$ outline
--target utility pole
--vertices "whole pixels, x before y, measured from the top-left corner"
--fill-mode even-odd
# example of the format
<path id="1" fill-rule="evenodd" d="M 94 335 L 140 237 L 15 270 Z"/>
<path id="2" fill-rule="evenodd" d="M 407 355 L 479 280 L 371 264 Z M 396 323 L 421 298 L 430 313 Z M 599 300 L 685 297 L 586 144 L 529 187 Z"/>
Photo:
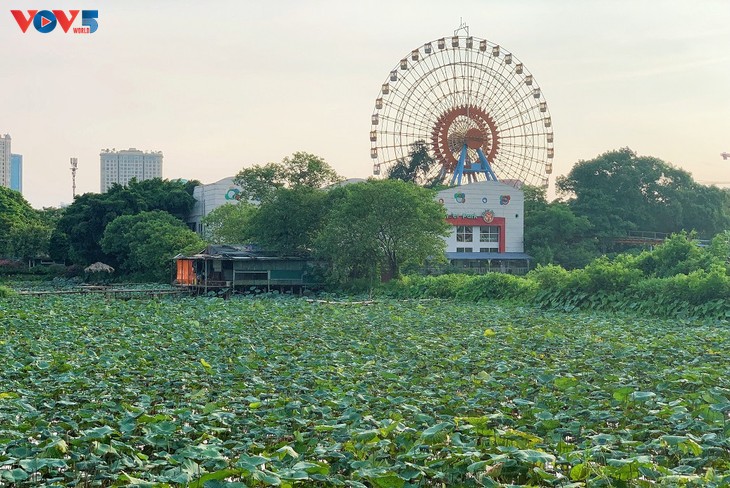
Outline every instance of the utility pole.
<path id="1" fill-rule="evenodd" d="M 70 158 L 72 179 L 72 195 L 74 199 L 76 195 L 76 172 L 77 170 L 78 162 L 77 158 Z"/>

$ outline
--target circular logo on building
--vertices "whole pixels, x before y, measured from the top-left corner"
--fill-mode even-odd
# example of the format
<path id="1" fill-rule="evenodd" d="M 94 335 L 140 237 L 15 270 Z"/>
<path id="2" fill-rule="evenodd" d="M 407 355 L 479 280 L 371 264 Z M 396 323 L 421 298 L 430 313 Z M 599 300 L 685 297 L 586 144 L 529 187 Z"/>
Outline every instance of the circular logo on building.
<path id="1" fill-rule="evenodd" d="M 236 188 L 231 188 L 226 192 L 225 197 L 226 200 L 240 200 L 241 198 L 240 190 Z"/>
<path id="2" fill-rule="evenodd" d="M 482 215 L 483 220 L 487 223 L 491 223 L 494 219 L 495 216 L 493 211 L 491 210 L 485 210 L 483 214 Z"/>
<path id="3" fill-rule="evenodd" d="M 466 197 L 465 198 L 465 193 L 461 192 L 454 194 L 455 201 L 458 203 L 465 203 Z"/>

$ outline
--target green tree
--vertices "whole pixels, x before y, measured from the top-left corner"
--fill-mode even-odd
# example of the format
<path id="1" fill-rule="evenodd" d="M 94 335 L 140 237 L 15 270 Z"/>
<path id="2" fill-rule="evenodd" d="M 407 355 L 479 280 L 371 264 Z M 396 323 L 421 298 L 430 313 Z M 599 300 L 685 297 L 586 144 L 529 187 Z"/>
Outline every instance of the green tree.
<path id="1" fill-rule="evenodd" d="M 424 140 L 418 140 L 412 144 L 407 158 L 397 160 L 395 164 L 389 168 L 386 175 L 388 179 L 396 179 L 429 187 L 441 182 L 439 176 L 429 176 L 437 162 L 430 154 L 428 146 Z"/>
<path id="2" fill-rule="evenodd" d="M 254 200 L 262 202 L 273 195 L 278 188 L 297 188 L 302 187 L 318 189 L 337 183 L 343 179 L 321 157 L 305 152 L 296 152 L 290 157 L 285 157 L 281 163 L 269 163 L 263 166 L 257 165 L 243 169 L 234 177 L 234 182 L 241 187 L 241 194 L 244 200 Z"/>
<path id="3" fill-rule="evenodd" d="M 58 234 L 64 234 L 54 236 L 52 240 L 61 242 L 65 240 L 68 244 L 68 256 L 63 256 L 55 253 L 54 259 L 71 261 L 82 264 L 102 261 L 114 265 L 114 257 L 106 255 L 101 248 L 100 240 L 107 225 L 119 216 L 137 214 L 144 211 L 160 210 L 165 211 L 180 219 L 186 218 L 193 206 L 194 200 L 190 191 L 190 182 L 161 180 L 160 178 L 138 182 L 134 180 L 126 186 L 115 185 L 104 194 L 89 193 L 78 196 L 71 205 L 67 207 L 57 226 Z"/>
<path id="4" fill-rule="evenodd" d="M 19 257 L 27 260 L 46 257 L 49 255 L 49 242 L 51 234 L 51 228 L 47 225 L 38 221 L 32 221 L 18 224 L 12 226 L 8 234 L 8 250 L 11 255 L 15 257 Z"/>
<path id="5" fill-rule="evenodd" d="M 248 221 L 248 231 L 251 241 L 259 245 L 265 250 L 292 255 L 309 255 L 313 249 L 313 242 L 324 221 L 328 211 L 328 193 L 322 190 L 302 186 L 293 188 L 279 188 L 263 201 L 258 209 L 252 213 Z"/>
<path id="6" fill-rule="evenodd" d="M 635 266 L 647 276 L 651 277 L 666 278 L 682 274 L 688 274 L 694 271 L 701 270 L 710 271 L 714 265 L 724 266 L 725 262 L 715 251 L 719 250 L 721 246 L 721 238 L 716 241 L 710 249 L 701 248 L 694 239 L 694 235 L 683 232 L 672 235 L 652 251 L 644 251 L 637 257 Z"/>
<path id="7" fill-rule="evenodd" d="M 16 255 L 19 251 L 18 246 L 19 242 L 14 240 L 13 233 L 15 228 L 31 225 L 40 224 L 40 220 L 37 213 L 23 197 L 19 192 L 0 186 L 0 255 Z M 20 252 L 21 257 L 27 253 Z"/>
<path id="8" fill-rule="evenodd" d="M 65 263 L 69 260 L 70 248 L 68 236 L 56 227 L 51 233 L 49 241 L 49 255 L 52 260 L 57 263 Z"/>
<path id="9" fill-rule="evenodd" d="M 101 245 L 104 252 L 113 256 L 123 272 L 136 274 L 159 281 L 164 281 L 170 279 L 171 260 L 178 253 L 200 251 L 205 245 L 203 240 L 178 219 L 163 211 L 153 211 L 130 215 L 124 215 L 117 218 L 108 225 L 101 240 Z"/>
<path id="10" fill-rule="evenodd" d="M 56 228 L 58 223 L 63 215 L 65 210 L 64 208 L 49 207 L 45 207 L 40 210 L 35 210 L 38 216 L 40 221 L 52 230 Z"/>
<path id="11" fill-rule="evenodd" d="M 240 171 L 234 179 L 234 183 L 241 187 L 241 194 L 242 200 L 265 201 L 276 189 L 284 187 L 285 183 L 282 167 L 277 163 L 269 163 L 265 165 L 255 165 L 249 168 L 245 168 Z"/>
<path id="12" fill-rule="evenodd" d="M 540 265 L 557 264 L 569 269 L 583 267 L 599 255 L 595 239 L 592 234 L 592 227 L 590 221 L 585 217 L 577 217 L 566 203 L 555 201 L 548 204 L 544 188 L 524 186 L 525 208 L 524 240 L 526 252 L 533 257 L 535 263 Z"/>
<path id="13" fill-rule="evenodd" d="M 206 225 L 206 239 L 213 244 L 241 244 L 249 242 L 250 238 L 250 220 L 257 211 L 257 207 L 244 201 L 234 204 L 228 203 L 215 209 L 202 219 L 202 223 Z"/>
<path id="14" fill-rule="evenodd" d="M 445 244 L 443 238 L 449 231 L 444 208 L 434 200 L 434 193 L 427 189 L 398 180 L 370 180 L 346 186 L 334 195 L 338 198 L 316 240 L 318 255 L 331 261 L 338 278 L 371 277 L 379 271 L 384 282 L 399 276 L 401 267 L 407 264 L 421 264 L 429 257 L 442 255 Z"/>
<path id="15" fill-rule="evenodd" d="M 725 230 L 725 231 L 718 233 L 711 241 L 709 248 L 709 252 L 720 262 L 730 265 L 730 230 Z M 730 275 L 730 269 L 728 271 Z"/>
<path id="16" fill-rule="evenodd" d="M 556 179 L 559 193 L 570 197 L 568 204 L 576 215 L 589 218 L 597 237 L 606 239 L 606 243 L 630 230 L 643 230 L 670 233 L 695 229 L 702 236 L 708 238 L 730 225 L 730 194 L 718 189 L 697 184 L 688 173 L 656 158 L 639 156 L 629 149 L 623 149 L 607 152 L 592 160 L 578 162 L 567 176 Z M 605 245 L 604 251 L 611 246 Z"/>

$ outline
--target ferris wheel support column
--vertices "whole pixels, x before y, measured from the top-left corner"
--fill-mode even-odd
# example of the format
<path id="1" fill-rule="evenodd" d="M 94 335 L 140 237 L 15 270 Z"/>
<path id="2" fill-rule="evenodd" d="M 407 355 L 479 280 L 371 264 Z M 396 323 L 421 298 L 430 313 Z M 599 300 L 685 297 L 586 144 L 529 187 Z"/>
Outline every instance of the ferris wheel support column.
<path id="1" fill-rule="evenodd" d="M 464 168 L 467 151 L 468 147 L 466 143 L 465 143 L 462 148 L 458 162 L 451 180 L 451 185 L 453 185 L 456 180 L 458 186 L 461 186 L 462 178 L 464 172 Z"/>
<path id="2" fill-rule="evenodd" d="M 479 148 L 476 150 L 480 160 L 487 180 L 498 181 L 496 176 L 491 167 L 491 165 L 488 160 L 481 148 Z"/>
<path id="3" fill-rule="evenodd" d="M 465 173 L 469 178 L 470 182 L 476 181 L 475 176 L 480 173 L 483 173 L 487 181 L 498 181 L 498 180 L 486 156 L 480 147 L 476 151 L 478 155 L 479 161 L 478 163 L 472 163 L 470 168 L 465 168 L 465 164 L 468 148 L 468 144 L 465 143 L 462 148 L 458 162 L 451 180 L 451 186 L 455 183 L 459 186 L 462 184 L 462 178 Z"/>

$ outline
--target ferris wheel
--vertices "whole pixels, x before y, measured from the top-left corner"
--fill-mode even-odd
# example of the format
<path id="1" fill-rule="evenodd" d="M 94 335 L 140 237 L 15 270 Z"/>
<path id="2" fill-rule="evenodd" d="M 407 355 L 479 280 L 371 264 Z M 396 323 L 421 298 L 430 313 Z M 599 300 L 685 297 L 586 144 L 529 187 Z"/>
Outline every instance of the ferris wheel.
<path id="1" fill-rule="evenodd" d="M 467 27 L 463 25 L 450 37 L 441 38 L 414 49 L 391 70 L 380 90 L 371 119 L 370 142 L 375 175 L 391 175 L 399 167 L 420 159 L 421 182 L 461 184 L 463 177 L 468 181 L 498 180 L 518 187 L 523 184 L 547 187 L 554 155 L 552 121 L 540 88 L 525 66 L 511 53 L 498 45 L 469 35 Z M 460 30 L 467 32 L 465 36 L 459 35 Z"/>

